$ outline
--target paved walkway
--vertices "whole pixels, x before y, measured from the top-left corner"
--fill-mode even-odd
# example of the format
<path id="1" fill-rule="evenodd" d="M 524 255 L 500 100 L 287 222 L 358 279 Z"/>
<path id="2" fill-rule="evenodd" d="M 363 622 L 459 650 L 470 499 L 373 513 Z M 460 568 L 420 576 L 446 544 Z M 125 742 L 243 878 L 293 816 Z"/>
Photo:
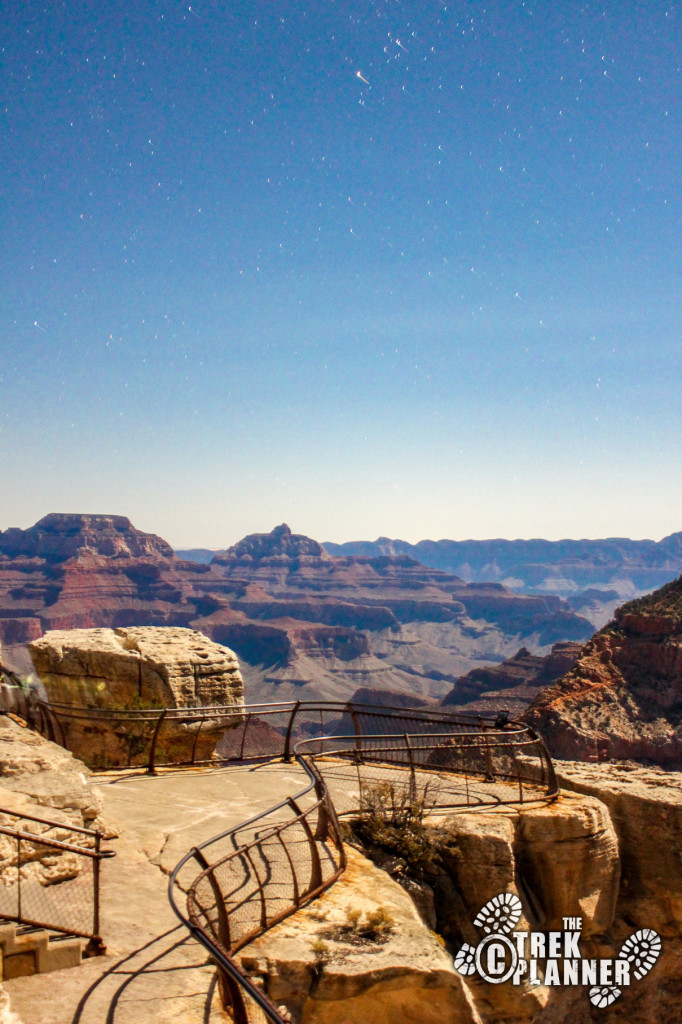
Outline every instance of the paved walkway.
<path id="1" fill-rule="evenodd" d="M 304 787 L 307 779 L 297 766 L 280 763 L 186 772 L 177 770 L 155 778 L 136 774 L 101 776 L 95 781 L 104 796 L 104 817 L 120 832 L 119 838 L 107 843 L 118 855 L 102 865 L 102 931 L 107 947 L 107 955 L 87 960 L 80 967 L 5 983 L 13 1009 L 25 1024 L 222 1024 L 228 1019 L 220 1007 L 214 970 L 203 947 L 190 938 L 175 916 L 167 899 L 167 874 L 189 847 L 232 826 Z"/>

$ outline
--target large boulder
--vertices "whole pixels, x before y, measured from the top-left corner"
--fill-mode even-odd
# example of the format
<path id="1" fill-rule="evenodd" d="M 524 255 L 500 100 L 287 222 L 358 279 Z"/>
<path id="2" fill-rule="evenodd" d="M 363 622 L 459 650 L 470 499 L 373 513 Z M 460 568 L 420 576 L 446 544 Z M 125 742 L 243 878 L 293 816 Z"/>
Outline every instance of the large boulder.
<path id="1" fill-rule="evenodd" d="M 206 722 L 198 718 L 179 720 L 177 714 L 166 716 L 157 736 L 154 709 L 169 708 L 181 709 L 233 705 L 243 706 L 243 684 L 236 656 L 230 649 L 219 645 L 193 629 L 174 627 L 121 627 L 51 631 L 29 645 L 31 658 L 53 707 L 47 718 L 56 738 L 93 768 L 148 764 L 154 748 L 155 763 L 182 763 L 209 760 L 226 729 L 240 720 L 239 716 L 214 714 Z M 63 703 L 93 709 L 91 715 L 58 707 Z M 120 712 L 120 716 L 100 714 L 103 709 Z"/>
<path id="2" fill-rule="evenodd" d="M 28 645 L 33 663 L 51 701 L 94 707 L 134 708 L 142 706 L 165 707 L 190 707 L 243 703 L 243 684 L 236 656 L 230 649 L 217 644 L 196 630 L 178 627 L 137 627 L 79 629 L 50 631 Z"/>

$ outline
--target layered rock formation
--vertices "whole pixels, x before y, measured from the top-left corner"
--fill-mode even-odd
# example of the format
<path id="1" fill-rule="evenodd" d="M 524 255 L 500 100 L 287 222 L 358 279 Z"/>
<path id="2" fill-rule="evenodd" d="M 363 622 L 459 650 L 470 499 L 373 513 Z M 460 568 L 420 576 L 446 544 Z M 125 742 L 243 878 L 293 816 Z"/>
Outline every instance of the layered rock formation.
<path id="1" fill-rule="evenodd" d="M 379 872 L 351 850 L 350 870 L 329 892 L 246 948 L 241 955 L 244 966 L 263 984 L 273 999 L 287 1004 L 295 1024 L 322 1021 L 353 1022 L 453 1020 L 460 1024 L 627 1024 L 677 1024 L 682 993 L 682 864 L 679 857 L 682 822 L 682 776 L 661 771 L 558 763 L 562 794 L 553 802 L 457 813 L 424 821 L 433 856 L 422 864 L 418 882 L 405 861 L 390 853 L 382 859 L 387 873 Z M 473 923 L 482 906 L 502 893 L 517 897 L 523 910 L 516 931 L 564 932 L 564 918 L 581 918 L 579 952 L 582 959 L 614 958 L 637 929 L 655 929 L 663 944 L 659 961 L 643 979 L 633 978 L 611 1005 L 598 1010 L 589 1002 L 589 986 L 544 984 L 512 983 L 493 984 L 474 975 L 458 975 L 451 959 L 433 942 L 436 931 L 452 953 L 468 943 L 475 947 L 485 933 Z M 360 940 L 350 922 L 377 910 L 385 910 L 394 927 L 380 940 Z M 420 908 L 422 928 L 397 887 L 397 881 Z"/>
<path id="2" fill-rule="evenodd" d="M 236 657 L 232 651 L 214 642 L 196 630 L 168 627 L 120 627 L 114 630 L 103 628 L 50 631 L 28 646 L 36 671 L 44 686 L 49 700 L 60 703 L 73 703 L 88 707 L 114 707 L 118 709 L 141 707 L 193 707 L 211 705 L 243 704 L 244 687 Z"/>
<path id="3" fill-rule="evenodd" d="M 406 556 L 332 558 L 315 540 L 295 534 L 284 524 L 268 534 L 251 535 L 205 565 L 178 559 L 162 539 L 136 530 L 124 516 L 49 515 L 28 530 L 9 529 L 0 534 L 0 642 L 4 641 L 3 658 L 21 670 L 29 669 L 20 647 L 49 630 L 102 627 L 173 626 L 198 628 L 216 642 L 234 648 L 241 660 L 251 700 L 346 698 L 358 687 L 366 686 L 425 697 L 441 696 L 457 678 L 481 661 L 499 661 L 524 643 L 538 649 L 562 639 L 581 639 L 590 635 L 590 625 L 556 597 L 518 595 L 498 584 L 467 584 L 457 577 L 428 568 Z"/>
<path id="4" fill-rule="evenodd" d="M 549 541 L 539 539 L 527 540 L 423 541 L 413 545 L 403 541 L 381 538 L 373 542 L 361 541 L 342 544 L 324 543 L 327 552 L 339 556 L 348 554 L 369 556 L 407 554 L 423 563 L 472 581 L 493 580 L 524 593 L 552 593 L 566 598 L 573 607 L 592 621 L 597 628 L 605 624 L 622 601 L 662 585 L 682 571 L 682 531 L 670 535 L 659 542 L 621 538 Z"/>
<path id="5" fill-rule="evenodd" d="M 552 646 L 551 652 L 545 656 L 534 655 L 525 647 L 520 649 L 515 656 L 499 664 L 475 669 L 459 679 L 451 692 L 442 701 L 443 706 L 455 706 L 462 711 L 487 714 L 504 707 L 514 719 L 538 696 L 538 692 L 550 685 L 572 668 L 582 651 L 582 645 L 574 642 L 562 642 Z"/>
<path id="6" fill-rule="evenodd" d="M 589 640 L 573 669 L 555 684 L 541 693 L 523 717 L 542 735 L 554 756 L 578 760 L 630 759 L 672 767 L 682 766 L 682 582 L 680 578 L 648 596 L 629 603 L 618 609 L 615 620 Z"/>
<path id="7" fill-rule="evenodd" d="M 277 686 L 277 695 L 289 699 L 300 696 L 301 681 L 325 674 L 325 682 L 310 695 L 334 697 L 350 696 L 350 688 L 342 690 L 340 685 L 411 693 L 423 698 L 439 694 L 477 659 L 497 660 L 514 646 L 510 638 L 525 635 L 532 644 L 542 646 L 562 638 L 576 638 L 589 632 L 590 626 L 555 598 L 516 595 L 500 584 L 468 584 L 454 576 L 428 569 L 408 556 L 332 557 L 318 544 L 281 526 L 267 534 L 252 535 L 213 559 L 211 565 L 213 596 L 227 599 L 231 607 L 255 619 L 284 622 L 287 617 L 332 623 L 365 635 L 367 646 L 364 651 L 348 637 L 348 653 L 339 669 L 325 664 L 325 650 L 296 642 L 285 663 L 260 675 L 248 674 L 249 691 L 265 695 L 267 687 Z M 234 623 L 217 635 L 240 650 L 231 633 L 240 626 Z M 204 628 L 218 629 L 222 612 L 218 609 L 205 623 Z M 309 639 L 323 637 L 317 626 Z"/>

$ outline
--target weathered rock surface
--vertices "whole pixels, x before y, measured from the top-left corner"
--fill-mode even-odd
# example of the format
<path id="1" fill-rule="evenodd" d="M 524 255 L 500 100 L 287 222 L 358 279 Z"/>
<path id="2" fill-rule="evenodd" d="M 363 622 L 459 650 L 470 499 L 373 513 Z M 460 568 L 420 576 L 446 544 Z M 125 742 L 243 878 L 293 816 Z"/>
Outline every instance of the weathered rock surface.
<path id="1" fill-rule="evenodd" d="M 442 701 L 443 706 L 458 706 L 460 710 L 487 713 L 503 707 L 509 710 L 512 717 L 517 717 L 535 698 L 540 690 L 548 686 L 571 669 L 582 651 L 582 646 L 574 642 L 561 642 L 553 645 L 551 652 L 545 656 L 534 655 L 525 647 L 521 648 L 515 656 L 499 664 L 475 669 L 458 679 L 452 691 Z"/>
<path id="2" fill-rule="evenodd" d="M 288 919 L 248 946 L 241 954 L 242 962 L 254 976 L 261 979 L 271 999 L 286 1006 L 296 1024 L 419 1024 L 441 1024 L 445 1021 L 479 1022 L 460 976 L 455 972 L 452 959 L 421 921 L 409 896 L 400 886 L 353 849 L 349 850 L 349 867 L 340 880 L 309 907 Z M 363 940 L 349 924 L 349 911 L 359 912 L 361 921 L 379 908 L 384 908 L 393 924 L 386 936 Z"/>
<path id="3" fill-rule="evenodd" d="M 114 630 L 103 628 L 50 631 L 29 645 L 33 663 L 51 701 L 78 704 L 89 707 L 189 707 L 243 703 L 243 684 L 236 656 L 231 650 L 214 642 L 196 630 L 174 627 L 120 627 Z"/>
<path id="4" fill-rule="evenodd" d="M 627 765 L 607 764 L 589 765 L 557 760 L 555 767 L 561 787 L 597 799 L 607 807 L 618 837 L 621 856 L 621 876 L 617 912 L 619 917 L 640 927 L 653 927 L 663 936 L 682 937 L 682 773 Z"/>
<path id="5" fill-rule="evenodd" d="M 682 766 L 682 582 L 680 578 L 648 596 L 629 603 L 617 610 L 615 620 L 593 637 L 585 646 L 574 668 L 554 685 L 542 692 L 522 717 L 544 737 L 551 752 L 557 757 L 578 760 L 631 759 L 676 768 Z"/>
<path id="6" fill-rule="evenodd" d="M 206 565 L 178 559 L 162 539 L 136 530 L 124 516 L 49 515 L 28 530 L 11 529 L 0 534 L 0 641 L 4 640 L 3 657 L 22 671 L 21 645 L 50 630 L 141 625 L 195 627 L 217 642 L 233 647 L 242 661 L 251 700 L 348 698 L 359 685 L 428 697 L 441 697 L 456 679 L 482 660 L 498 661 L 516 651 L 522 642 L 539 648 L 562 639 L 584 639 L 592 631 L 589 623 L 556 597 L 519 595 L 498 584 L 468 584 L 455 576 L 428 568 L 406 556 L 332 557 L 314 540 L 294 533 L 284 524 L 268 534 L 251 535 Z"/>
<path id="7" fill-rule="evenodd" d="M 219 705 L 243 705 L 243 682 L 234 652 L 212 641 L 196 630 L 168 627 L 127 627 L 114 630 L 101 628 L 50 632 L 29 646 L 34 665 L 51 702 L 95 708 L 106 708 L 123 712 L 119 719 L 61 715 L 58 709 L 54 712 L 69 748 L 93 768 L 103 768 L 115 765 L 148 763 L 156 721 L 151 715 L 126 716 L 125 712 L 159 708 L 190 708 Z M 183 722 L 169 716 L 160 728 L 155 746 L 156 763 L 209 760 L 233 717 L 220 715 L 207 722 Z"/>
<path id="8" fill-rule="evenodd" d="M 469 922 L 489 899 L 501 892 L 511 892 L 523 899 L 527 922 L 537 929 L 560 929 L 563 916 L 583 916 L 585 936 L 602 933 L 609 929 L 614 920 L 620 873 L 617 837 L 605 805 L 594 798 L 563 794 L 553 802 L 489 811 L 480 811 L 456 814 L 431 827 L 432 840 L 445 866 L 448 879 L 459 893 Z M 449 922 L 441 912 L 438 923 L 446 935 L 457 936 L 462 925 L 461 908 L 456 900 Z M 474 934 L 468 923 L 463 933 L 470 941 Z M 445 905 L 448 893 L 442 892 L 441 906 Z M 437 882 L 436 904 L 439 899 Z"/>
<path id="9" fill-rule="evenodd" d="M 102 803 L 100 794 L 90 782 L 88 769 L 69 752 L 5 717 L 0 717 L 0 824 L 31 833 L 38 841 L 41 834 L 63 842 L 75 842 L 70 826 L 94 828 L 108 835 L 109 829 L 101 817 Z M 0 889 L 3 905 L 13 906 L 12 890 L 21 871 L 22 879 L 45 887 L 77 878 L 85 863 L 76 854 L 28 842 L 22 844 L 21 862 L 17 861 L 17 841 L 6 835 L 0 835 Z M 24 814 L 49 819 L 62 827 L 51 828 L 24 818 Z"/>

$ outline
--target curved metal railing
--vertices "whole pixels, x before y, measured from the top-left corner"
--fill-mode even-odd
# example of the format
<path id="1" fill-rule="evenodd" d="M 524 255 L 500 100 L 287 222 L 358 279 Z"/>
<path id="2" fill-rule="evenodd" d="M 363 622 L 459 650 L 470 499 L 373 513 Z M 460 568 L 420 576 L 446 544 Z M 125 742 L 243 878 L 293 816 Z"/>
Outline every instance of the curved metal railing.
<path id="1" fill-rule="evenodd" d="M 86 707 L 42 700 L 34 690 L 7 684 L 0 686 L 0 710 L 18 715 L 43 736 L 65 747 L 94 770 L 142 766 L 152 773 L 160 767 L 280 757 L 291 761 L 295 744 L 310 737 L 349 734 L 358 736 L 423 731 L 469 734 L 475 729 L 490 730 L 499 719 L 434 709 L 413 709 L 340 701 L 297 701 L 174 708 L 126 709 Z"/>
<path id="2" fill-rule="evenodd" d="M 168 897 L 178 918 L 210 953 L 218 966 L 223 1005 L 230 1006 L 235 1024 L 249 1024 L 249 1000 L 253 1001 L 270 1021 L 281 1024 L 288 1019 L 245 972 L 234 956 L 241 948 L 323 892 L 341 875 L 347 863 L 335 809 L 321 774 L 302 755 L 294 755 L 310 781 L 305 788 L 266 811 L 192 848 L 175 867 L 169 879 Z"/>
<path id="3" fill-rule="evenodd" d="M 342 873 L 346 864 L 338 817 L 375 806 L 388 791 L 397 803 L 418 800 L 431 811 L 460 807 L 471 808 L 555 797 L 558 788 L 552 762 L 542 740 L 526 725 L 500 716 L 475 716 L 439 710 L 401 708 L 345 702 L 292 702 L 188 708 L 125 710 L 87 708 L 46 702 L 18 687 L 0 687 L 2 710 L 18 714 L 47 737 L 61 743 L 94 768 L 141 766 L 152 772 L 165 765 L 216 763 L 254 759 L 296 759 L 309 781 L 305 788 L 265 811 L 189 850 L 169 876 L 169 898 L 176 915 L 216 961 L 224 1004 L 231 1006 L 235 1024 L 250 1024 L 254 1003 L 272 1024 L 284 1024 L 288 1017 L 247 974 L 236 955 L 244 946 L 326 890 Z"/>
<path id="4" fill-rule="evenodd" d="M 452 716 L 451 722 L 438 722 L 439 732 L 433 732 L 434 720 L 422 711 L 397 709 L 395 715 L 356 708 L 356 722 L 365 713 L 374 725 L 378 719 L 410 721 L 411 732 L 322 736 L 299 741 L 293 754 L 310 780 L 307 787 L 268 810 L 190 850 L 171 873 L 168 896 L 177 916 L 213 956 L 218 966 L 224 1004 L 230 1006 L 236 1024 L 249 1024 L 251 999 L 272 1024 L 283 1024 L 289 1019 L 284 1007 L 278 1008 L 246 972 L 236 955 L 244 946 L 324 891 L 341 875 L 346 863 L 337 817 L 375 806 L 389 792 L 394 806 L 420 802 L 429 812 L 461 806 L 474 807 L 552 797 L 558 792 L 556 778 L 544 744 L 527 726 L 514 722 L 496 728 L 496 720 Z"/>

